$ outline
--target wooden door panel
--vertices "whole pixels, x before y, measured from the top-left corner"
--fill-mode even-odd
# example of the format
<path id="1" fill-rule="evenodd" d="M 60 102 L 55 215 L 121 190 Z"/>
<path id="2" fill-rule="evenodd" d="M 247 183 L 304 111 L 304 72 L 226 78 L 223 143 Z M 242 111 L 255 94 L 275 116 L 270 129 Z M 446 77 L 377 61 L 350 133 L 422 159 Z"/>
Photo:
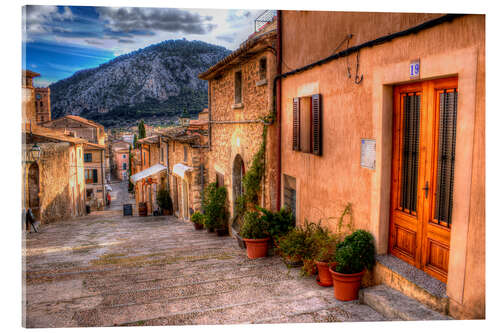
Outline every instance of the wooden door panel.
<path id="1" fill-rule="evenodd" d="M 457 113 L 457 77 L 430 81 L 426 81 L 394 88 L 393 162 L 392 167 L 391 212 L 389 251 L 394 255 L 421 269 L 446 283 L 449 262 L 452 196 L 453 187 L 454 153 L 456 122 L 453 118 L 453 112 Z M 411 108 L 409 104 L 419 102 L 418 107 Z M 418 108 L 420 113 L 415 113 Z M 417 132 L 418 138 L 414 137 Z"/>

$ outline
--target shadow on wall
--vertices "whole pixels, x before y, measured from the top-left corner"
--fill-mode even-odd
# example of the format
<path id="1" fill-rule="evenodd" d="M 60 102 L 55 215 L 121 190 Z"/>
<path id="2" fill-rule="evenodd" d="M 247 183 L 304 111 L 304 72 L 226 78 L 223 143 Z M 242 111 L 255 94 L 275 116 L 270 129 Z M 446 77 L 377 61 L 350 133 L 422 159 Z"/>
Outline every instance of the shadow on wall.
<path id="1" fill-rule="evenodd" d="M 72 217 L 72 204 L 70 199 L 70 195 L 69 186 L 67 185 L 64 190 L 59 193 L 47 204 L 44 203 L 42 206 L 41 217 L 41 223 L 49 223 L 57 221 L 68 218 Z"/>

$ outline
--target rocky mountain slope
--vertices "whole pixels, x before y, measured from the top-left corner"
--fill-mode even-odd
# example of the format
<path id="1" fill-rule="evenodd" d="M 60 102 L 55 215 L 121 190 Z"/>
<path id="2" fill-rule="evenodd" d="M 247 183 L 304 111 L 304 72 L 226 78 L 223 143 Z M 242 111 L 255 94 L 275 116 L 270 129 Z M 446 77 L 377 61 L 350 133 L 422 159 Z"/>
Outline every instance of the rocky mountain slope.
<path id="1" fill-rule="evenodd" d="M 138 119 L 144 119 L 148 123 L 164 122 L 175 118 L 186 109 L 187 113 L 194 115 L 207 106 L 207 82 L 199 79 L 198 74 L 204 71 L 231 52 L 226 48 L 198 41 L 176 40 L 169 40 L 118 57 L 96 68 L 79 71 L 72 76 L 50 85 L 52 119 L 68 114 L 79 115 L 98 122 L 107 127 L 114 127 L 136 124 Z"/>

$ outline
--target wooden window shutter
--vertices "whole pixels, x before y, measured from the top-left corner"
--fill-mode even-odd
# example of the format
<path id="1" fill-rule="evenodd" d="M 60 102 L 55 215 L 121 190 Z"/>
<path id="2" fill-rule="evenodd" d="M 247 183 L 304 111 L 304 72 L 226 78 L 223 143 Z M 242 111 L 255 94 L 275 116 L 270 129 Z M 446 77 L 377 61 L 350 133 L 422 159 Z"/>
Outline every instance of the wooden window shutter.
<path id="1" fill-rule="evenodd" d="M 300 107 L 299 98 L 294 98 L 293 101 L 293 150 L 296 151 L 300 151 Z"/>
<path id="2" fill-rule="evenodd" d="M 98 182 L 98 174 L 97 169 L 94 169 L 93 168 L 92 173 L 93 182 L 96 183 Z"/>
<path id="3" fill-rule="evenodd" d="M 316 94 L 312 96 L 312 122 L 311 120 L 312 126 L 312 153 L 315 155 L 322 155 L 322 135 L 321 126 L 322 128 L 321 119 L 321 94 Z"/>

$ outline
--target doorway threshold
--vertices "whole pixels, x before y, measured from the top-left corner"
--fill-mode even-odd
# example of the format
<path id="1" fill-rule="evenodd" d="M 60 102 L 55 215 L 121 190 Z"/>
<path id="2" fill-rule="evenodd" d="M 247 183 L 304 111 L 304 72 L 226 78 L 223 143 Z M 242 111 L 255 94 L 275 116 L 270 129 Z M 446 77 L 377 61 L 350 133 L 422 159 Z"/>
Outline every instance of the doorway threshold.
<path id="1" fill-rule="evenodd" d="M 438 280 L 419 269 L 392 255 L 376 255 L 375 277 L 375 284 L 384 284 L 402 293 L 407 296 L 414 298 L 420 302 L 443 314 L 448 314 L 449 299 L 446 295 L 446 284 Z"/>
<path id="2" fill-rule="evenodd" d="M 429 275 L 423 271 L 392 255 L 379 255 L 375 257 L 379 263 L 385 266 L 428 292 L 434 296 L 442 298 L 442 297 L 446 297 L 446 284 Z"/>

